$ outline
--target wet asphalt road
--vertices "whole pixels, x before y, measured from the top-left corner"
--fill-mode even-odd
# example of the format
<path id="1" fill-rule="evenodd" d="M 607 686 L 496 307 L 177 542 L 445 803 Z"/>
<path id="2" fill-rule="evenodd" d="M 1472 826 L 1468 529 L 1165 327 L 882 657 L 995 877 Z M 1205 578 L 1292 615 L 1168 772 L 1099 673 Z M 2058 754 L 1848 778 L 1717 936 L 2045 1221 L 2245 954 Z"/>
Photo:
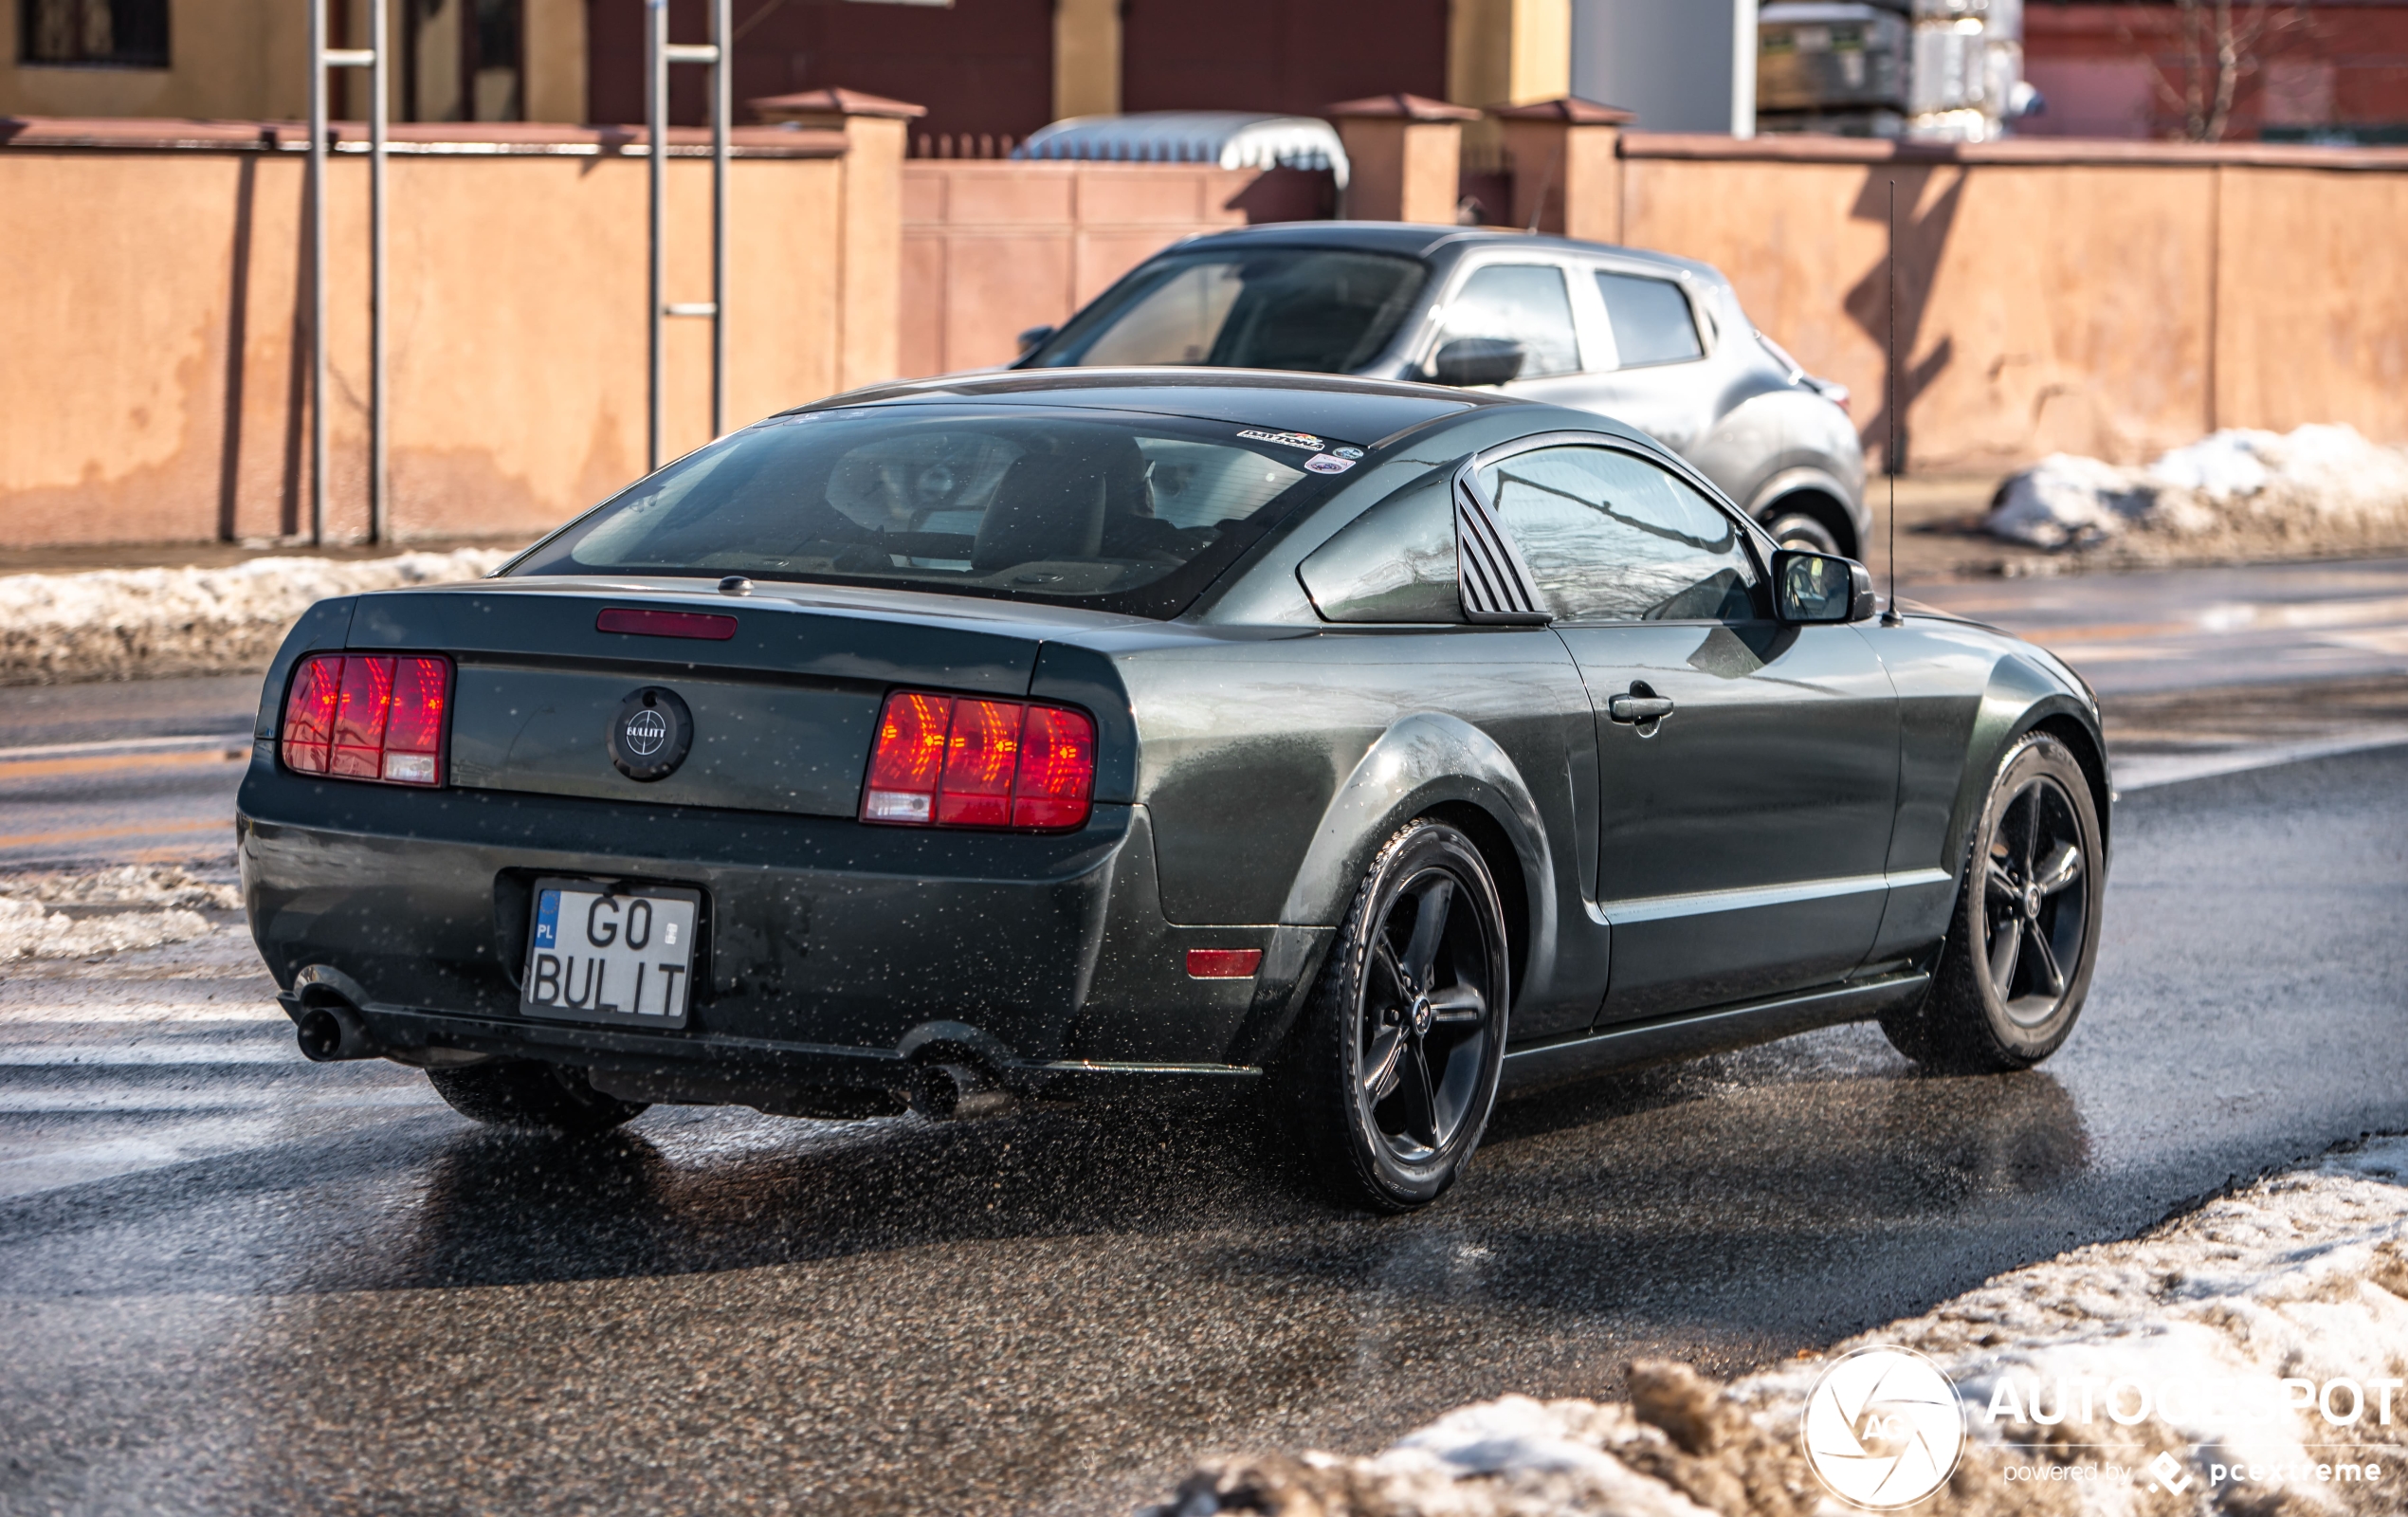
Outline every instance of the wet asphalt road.
<path id="1" fill-rule="evenodd" d="M 655 1110 L 612 1142 L 579 1145 L 491 1135 L 449 1115 L 406 1069 L 300 1063 L 238 937 L 0 980 L 0 1510 L 1116 1512 L 1163 1491 L 1197 1455 L 1264 1445 L 1368 1450 L 1454 1402 L 1502 1393 L 1614 1395 L 1630 1356 L 1670 1353 L 1727 1374 L 1874 1325 L 2076 1242 L 2129 1234 L 2207 1190 L 2408 1116 L 2408 753 L 2399 746 L 2139 791 L 2119 810 L 2103 962 L 2082 1027 L 2044 1069 L 1996 1079 L 1925 1079 L 1861 1028 L 1510 1102 L 1459 1192 L 1406 1219 L 1335 1216 L 1283 1186 L 1240 1112 L 1098 1121 L 1045 1112 L 964 1124 L 795 1123 L 722 1110 Z"/>

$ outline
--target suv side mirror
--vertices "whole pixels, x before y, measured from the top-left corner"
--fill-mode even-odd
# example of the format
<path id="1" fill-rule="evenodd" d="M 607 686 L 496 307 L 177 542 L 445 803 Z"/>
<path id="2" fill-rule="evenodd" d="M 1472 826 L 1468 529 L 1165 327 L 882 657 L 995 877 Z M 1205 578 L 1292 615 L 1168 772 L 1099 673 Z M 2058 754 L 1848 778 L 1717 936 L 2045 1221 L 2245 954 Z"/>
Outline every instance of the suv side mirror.
<path id="1" fill-rule="evenodd" d="M 1019 353 L 1025 355 L 1049 339 L 1059 330 L 1053 324 L 1041 324 L 1024 330 L 1018 333 L 1015 339 Z"/>
<path id="2" fill-rule="evenodd" d="M 1432 379 L 1441 384 L 1462 387 L 1494 385 L 1509 382 L 1519 375 L 1527 356 L 1523 343 L 1506 338 L 1461 338 L 1444 344 L 1433 356 L 1431 368 Z"/>
<path id="3" fill-rule="evenodd" d="M 1870 573 L 1863 564 L 1841 557 L 1784 548 L 1774 553 L 1771 563 L 1776 616 L 1783 624 L 1835 624 L 1869 620 L 1875 614 L 1875 602 Z"/>

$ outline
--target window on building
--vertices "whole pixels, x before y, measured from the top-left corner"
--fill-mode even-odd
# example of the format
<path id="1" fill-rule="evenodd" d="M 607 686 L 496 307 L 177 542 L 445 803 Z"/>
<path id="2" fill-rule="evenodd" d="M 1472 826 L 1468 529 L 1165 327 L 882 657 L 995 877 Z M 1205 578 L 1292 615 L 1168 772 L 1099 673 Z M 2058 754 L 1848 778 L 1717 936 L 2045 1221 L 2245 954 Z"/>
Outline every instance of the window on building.
<path id="1" fill-rule="evenodd" d="M 41 64 L 159 68 L 169 66 L 168 0 L 19 0 L 22 29 L 20 59 L 25 64 Z"/>

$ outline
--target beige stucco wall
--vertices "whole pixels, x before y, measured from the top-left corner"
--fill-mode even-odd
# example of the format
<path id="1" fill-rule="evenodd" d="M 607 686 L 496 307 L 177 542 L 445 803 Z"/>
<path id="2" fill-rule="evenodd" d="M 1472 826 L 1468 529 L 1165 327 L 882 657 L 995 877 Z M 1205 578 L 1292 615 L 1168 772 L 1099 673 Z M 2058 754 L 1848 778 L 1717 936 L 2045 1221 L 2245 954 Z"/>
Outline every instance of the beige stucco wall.
<path id="1" fill-rule="evenodd" d="M 1015 334 L 1038 323 L 1059 323 L 1129 268 L 1179 237 L 1248 223 L 1238 198 L 1263 177 L 1258 172 L 1177 165 L 914 159 L 903 164 L 900 366 L 905 374 L 925 375 L 1007 362 L 1016 355 Z"/>
<path id="2" fill-rule="evenodd" d="M 307 431 L 299 283 L 302 156 L 297 153 L 80 151 L 0 148 L 0 245 L 19 251 L 0 293 L 0 344 L 12 382 L 0 411 L 0 545 L 279 537 L 306 524 Z M 646 358 L 645 162 L 635 156 L 399 155 L 391 162 L 392 518 L 397 537 L 534 534 L 637 477 L 644 466 Z M 843 285 L 845 158 L 739 158 L 732 167 L 730 424 L 880 375 L 840 366 L 845 328 L 869 330 L 868 360 L 893 368 L 892 228 L 882 277 Z M 330 534 L 350 539 L 364 532 L 367 413 L 366 163 L 344 155 L 330 169 Z M 708 162 L 682 157 L 670 163 L 670 299 L 708 299 Z M 669 451 L 708 440 L 708 323 L 684 320 L 668 326 Z"/>
<path id="3" fill-rule="evenodd" d="M 1724 139 L 1708 151 L 1634 136 L 1623 162 L 1621 240 L 1713 263 L 1732 279 L 1751 318 L 1814 371 L 1848 384 L 1871 455 L 1884 437 L 1885 219 L 1889 183 L 1898 186 L 1900 379 L 1913 470 L 1999 470 L 2060 450 L 2134 462 L 2223 426 L 2288 428 L 2306 422 L 2346 422 L 2384 443 L 2408 443 L 2408 268 L 2394 251 L 2408 235 L 2408 155 L 2334 159 L 2335 169 L 2284 167 L 2271 153 L 2078 153 L 2052 158 L 2036 144 L 1942 162 L 1879 157 L 1869 143 L 1816 160 L 1793 143 L 1756 158 Z"/>

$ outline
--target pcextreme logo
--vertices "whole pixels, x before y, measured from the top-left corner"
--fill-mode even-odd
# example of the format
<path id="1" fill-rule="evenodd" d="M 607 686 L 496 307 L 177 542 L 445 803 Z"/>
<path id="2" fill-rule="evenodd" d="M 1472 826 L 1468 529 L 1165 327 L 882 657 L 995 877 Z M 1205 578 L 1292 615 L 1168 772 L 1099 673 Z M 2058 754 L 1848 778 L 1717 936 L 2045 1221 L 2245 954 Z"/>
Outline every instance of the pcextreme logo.
<path id="1" fill-rule="evenodd" d="M 1966 1436 L 1964 1412 L 1952 1381 L 1931 1361 L 1907 1349 L 1876 1346 L 1857 1350 L 1833 1362 L 1816 1382 L 1801 1415 L 1801 1439 L 1808 1465 L 1832 1494 L 1863 1509 L 1892 1510 L 1919 1503 L 1945 1484 L 1961 1459 Z"/>

